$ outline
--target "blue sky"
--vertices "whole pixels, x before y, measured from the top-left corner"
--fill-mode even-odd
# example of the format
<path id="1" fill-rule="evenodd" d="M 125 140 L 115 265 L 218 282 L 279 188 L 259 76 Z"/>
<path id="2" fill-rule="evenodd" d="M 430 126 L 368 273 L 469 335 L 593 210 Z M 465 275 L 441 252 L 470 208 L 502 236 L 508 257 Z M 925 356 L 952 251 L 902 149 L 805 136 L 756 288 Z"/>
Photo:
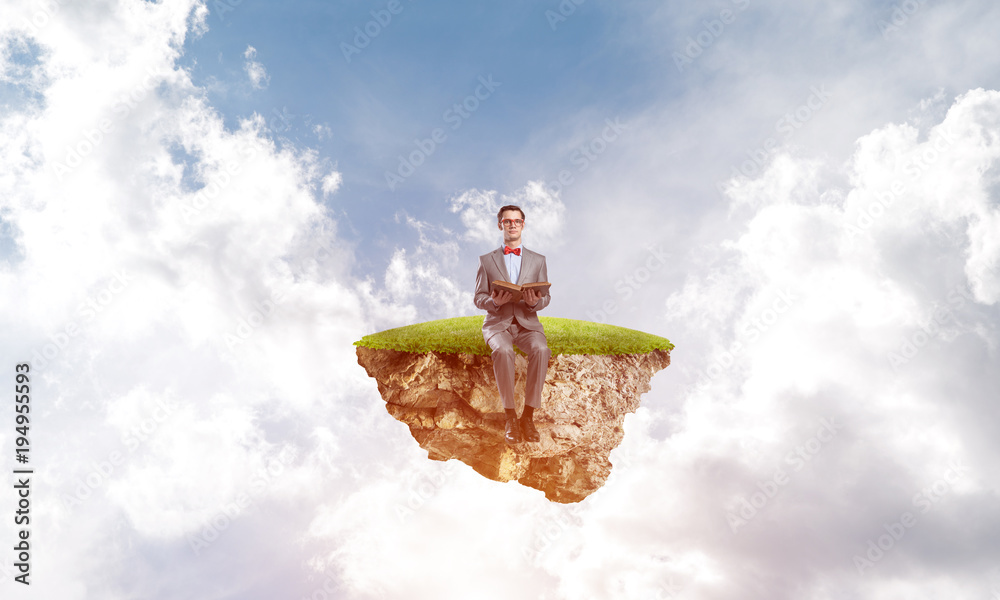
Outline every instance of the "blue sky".
<path id="1" fill-rule="evenodd" d="M 373 27 L 372 11 L 387 11 L 386 6 L 363 3 L 294 5 L 241 4 L 228 12 L 209 15 L 211 34 L 186 43 L 185 63 L 191 64 L 195 82 L 238 78 L 243 69 L 243 53 L 249 43 L 257 50 L 259 59 L 269 65 L 270 83 L 265 90 L 229 90 L 208 96 L 230 121 L 257 112 L 275 123 L 289 139 L 315 148 L 349 174 L 344 180 L 344 194 L 336 204 L 351 206 L 351 220 L 368 229 L 376 217 L 403 204 L 421 219 L 433 219 L 435 208 L 420 208 L 470 187 L 506 189 L 522 186 L 524 178 L 556 177 L 553 163 L 564 157 L 552 155 L 528 168 L 512 164 L 510 157 L 522 151 L 537 130 L 554 129 L 578 119 L 581 111 L 612 115 L 634 111 L 656 100 L 659 90 L 650 93 L 649 60 L 643 59 L 639 48 L 620 48 L 617 38 L 630 19 L 612 7 L 584 3 L 553 31 L 540 5 L 525 2 L 493 6 L 399 2 L 399 12 L 384 26 Z M 415 150 L 414 139 L 427 139 L 436 127 L 449 135 L 418 173 L 395 191 L 388 190 L 384 173 L 398 168 L 398 158 Z M 475 92 L 480 77 L 493 79 L 500 86 L 455 129 L 456 121 L 443 121 L 444 112 Z M 354 45 L 358 27 L 379 33 L 348 62 L 341 44 Z M 330 129 L 320 140 L 311 128 L 319 124 Z"/>
<path id="2" fill-rule="evenodd" d="M 31 362 L 34 373 L 35 549 L 31 588 L 15 583 L 12 553 L 0 553 L 0 595 L 18 598 L 441 598 L 458 597 L 774 599 L 987 598 L 1000 591 L 996 498 L 1000 485 L 996 395 L 1000 341 L 1000 8 L 983 0 L 807 3 L 778 0 L 450 3 L 93 0 L 79 3 L 10 0 L 0 13 L 0 365 Z M 524 245 L 546 255 L 553 298 L 546 315 L 606 322 L 666 336 L 677 348 L 632 416 L 605 487 L 575 506 L 549 504 L 536 489 L 486 480 L 461 464 L 432 462 L 386 408 L 351 345 L 364 334 L 426 320 L 477 313 L 471 300 L 477 257 L 501 243 L 493 215 L 508 202 L 527 210 Z M 379 33 L 347 61 L 342 48 L 366 28 Z M 423 162 L 391 189 L 385 173 L 399 171 L 401 160 Z M 6 516 L 0 522 L 3 547 L 18 533 Z M 3 426 L 0 447 L 11 457 L 16 437 Z M 14 506 L 13 487 L 0 485 L 0 507 Z M 413 493 L 430 482 L 434 492 L 413 507 Z"/>

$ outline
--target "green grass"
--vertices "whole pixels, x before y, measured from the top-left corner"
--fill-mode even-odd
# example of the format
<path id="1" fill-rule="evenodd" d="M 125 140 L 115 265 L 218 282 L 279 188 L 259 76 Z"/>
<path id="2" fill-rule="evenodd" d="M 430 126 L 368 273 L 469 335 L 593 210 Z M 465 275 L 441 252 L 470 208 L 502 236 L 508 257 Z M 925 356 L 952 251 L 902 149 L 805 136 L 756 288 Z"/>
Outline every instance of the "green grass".
<path id="1" fill-rule="evenodd" d="M 642 354 L 657 349 L 671 351 L 675 346 L 665 338 L 626 328 L 586 321 L 540 316 L 552 354 L 595 354 L 599 355 Z M 353 344 L 374 349 L 388 349 L 416 353 L 432 351 L 444 353 L 460 353 L 490 355 L 490 350 L 482 338 L 483 315 L 431 321 L 392 329 L 365 336 Z"/>

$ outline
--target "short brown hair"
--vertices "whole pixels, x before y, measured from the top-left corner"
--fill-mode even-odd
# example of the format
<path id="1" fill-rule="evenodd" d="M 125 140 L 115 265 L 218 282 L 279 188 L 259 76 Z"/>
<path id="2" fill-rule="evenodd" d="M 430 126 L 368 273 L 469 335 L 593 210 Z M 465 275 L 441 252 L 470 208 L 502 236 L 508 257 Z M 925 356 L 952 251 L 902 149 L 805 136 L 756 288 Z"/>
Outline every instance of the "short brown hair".
<path id="1" fill-rule="evenodd" d="M 513 205 L 505 205 L 499 209 L 497 216 L 499 224 L 502 220 L 502 216 L 504 212 L 508 211 L 517 210 L 521 215 L 521 220 L 524 221 L 525 219 L 525 214 L 523 210 L 519 206 Z"/>

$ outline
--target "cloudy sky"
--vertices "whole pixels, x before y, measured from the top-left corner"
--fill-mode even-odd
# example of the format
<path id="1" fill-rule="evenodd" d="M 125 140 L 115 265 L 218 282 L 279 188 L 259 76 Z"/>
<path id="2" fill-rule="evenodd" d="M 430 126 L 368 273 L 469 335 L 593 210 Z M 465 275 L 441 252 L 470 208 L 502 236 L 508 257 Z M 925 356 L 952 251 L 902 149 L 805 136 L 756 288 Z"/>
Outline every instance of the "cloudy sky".
<path id="1" fill-rule="evenodd" d="M 0 593 L 4 598 L 201 599 L 441 598 L 648 599 L 974 599 L 1000 598 L 1000 404 L 1000 37 L 1000 6 L 986 0 L 805 3 L 786 0 L 416 2 L 409 0 L 286 3 L 236 0 L 4 0 L 0 12 L 0 378 L 14 388 L 17 364 L 30 363 L 29 464 L 16 463 L 15 401 L 3 402 L 0 504 Z M 509 201 L 526 208 L 525 245 L 547 255 L 554 296 L 546 315 L 613 323 L 669 337 L 677 348 L 627 427 L 606 486 L 576 506 L 551 504 L 536 489 L 488 481 L 461 464 L 429 462 L 403 425 L 390 418 L 351 345 L 364 334 L 423 320 L 471 314 L 476 258 L 501 242 L 492 218 Z M 18 583 L 18 492 L 13 469 L 30 467 L 30 587 Z"/>

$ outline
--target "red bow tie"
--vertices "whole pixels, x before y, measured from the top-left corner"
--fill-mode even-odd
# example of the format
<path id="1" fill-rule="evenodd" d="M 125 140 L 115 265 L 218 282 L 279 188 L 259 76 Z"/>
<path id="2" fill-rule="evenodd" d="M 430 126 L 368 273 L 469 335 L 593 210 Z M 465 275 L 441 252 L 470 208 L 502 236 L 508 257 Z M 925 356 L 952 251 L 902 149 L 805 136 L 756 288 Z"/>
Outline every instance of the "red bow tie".
<path id="1" fill-rule="evenodd" d="M 522 255 L 521 254 L 521 249 L 520 247 L 516 248 L 511 248 L 505 245 L 504 249 L 504 253 L 505 255 L 513 253 L 514 254 L 518 256 Z"/>

